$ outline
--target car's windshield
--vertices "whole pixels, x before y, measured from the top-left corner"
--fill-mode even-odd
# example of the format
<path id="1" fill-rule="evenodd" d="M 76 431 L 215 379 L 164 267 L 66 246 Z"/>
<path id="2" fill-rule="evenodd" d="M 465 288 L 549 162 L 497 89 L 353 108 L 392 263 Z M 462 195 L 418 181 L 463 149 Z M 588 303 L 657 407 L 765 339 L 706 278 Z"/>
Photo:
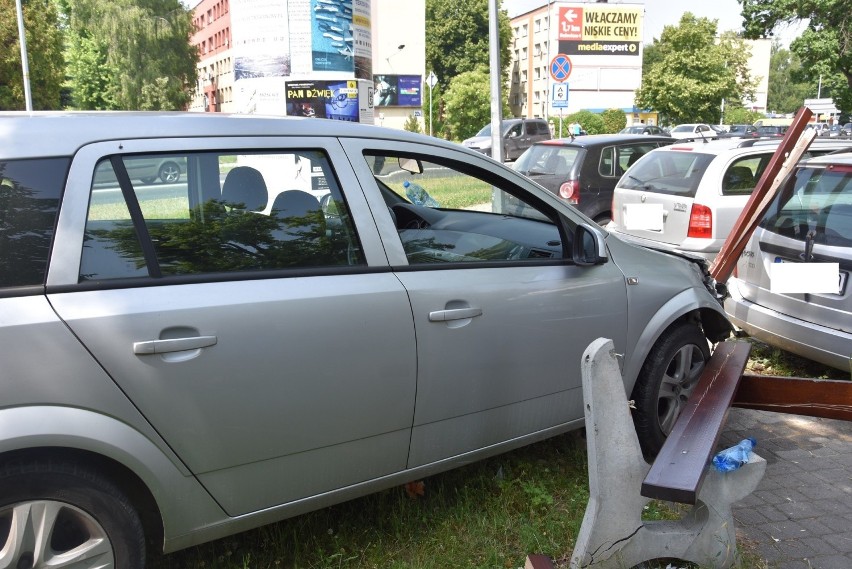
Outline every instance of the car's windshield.
<path id="1" fill-rule="evenodd" d="M 671 130 L 673 131 L 671 132 L 692 132 L 695 126 L 691 125 L 680 125 Z"/>
<path id="2" fill-rule="evenodd" d="M 476 136 L 481 137 L 490 137 L 491 135 L 491 124 L 489 124 L 484 127 L 478 132 L 477 132 Z"/>

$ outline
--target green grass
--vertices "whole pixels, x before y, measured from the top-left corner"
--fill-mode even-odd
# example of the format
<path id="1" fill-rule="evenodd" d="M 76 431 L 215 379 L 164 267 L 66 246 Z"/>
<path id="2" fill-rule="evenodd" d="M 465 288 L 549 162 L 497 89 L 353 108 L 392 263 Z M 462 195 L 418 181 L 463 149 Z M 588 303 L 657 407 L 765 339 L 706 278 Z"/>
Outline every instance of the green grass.
<path id="1" fill-rule="evenodd" d="M 589 498 L 585 440 L 576 431 L 424 480 L 424 495 L 411 498 L 402 486 L 163 557 L 149 564 L 151 569 L 231 568 L 370 569 L 522 568 L 527 554 L 540 553 L 552 557 L 558 567 L 567 567 Z M 651 502 L 644 512 L 643 519 L 675 519 L 678 509 L 669 503 Z M 758 568 L 762 562 L 740 545 L 744 560 L 738 567 Z"/>

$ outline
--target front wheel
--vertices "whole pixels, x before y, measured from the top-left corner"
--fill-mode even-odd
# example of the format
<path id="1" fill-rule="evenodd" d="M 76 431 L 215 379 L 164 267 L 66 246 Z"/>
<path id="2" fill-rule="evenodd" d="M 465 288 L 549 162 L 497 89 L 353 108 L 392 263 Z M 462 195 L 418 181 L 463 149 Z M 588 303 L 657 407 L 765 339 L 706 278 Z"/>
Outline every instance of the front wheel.
<path id="1" fill-rule="evenodd" d="M 643 454 L 648 458 L 656 457 L 699 379 L 710 356 L 709 344 L 698 325 L 691 322 L 684 322 L 667 331 L 657 342 L 649 353 L 634 387 L 632 396 L 635 406 L 633 417 Z"/>
<path id="2" fill-rule="evenodd" d="M 111 482 L 79 464 L 46 460 L 34 460 L 0 465 L 0 567 L 90 567 L 143 569 L 145 565 L 145 543 L 141 520 L 125 495 Z"/>

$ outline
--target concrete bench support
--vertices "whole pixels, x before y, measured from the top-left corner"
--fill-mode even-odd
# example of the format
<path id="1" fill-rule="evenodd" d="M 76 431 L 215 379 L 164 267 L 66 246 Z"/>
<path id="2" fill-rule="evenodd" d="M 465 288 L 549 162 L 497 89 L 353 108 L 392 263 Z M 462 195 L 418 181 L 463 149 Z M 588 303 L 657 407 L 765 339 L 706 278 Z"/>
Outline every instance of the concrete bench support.
<path id="1" fill-rule="evenodd" d="M 619 367 L 610 340 L 601 338 L 589 345 L 583 357 L 582 372 L 588 452 L 590 497 L 571 560 L 572 569 L 588 567 L 626 569 L 652 559 L 673 558 L 694 562 L 704 567 L 727 568 L 733 565 L 737 551 L 731 504 L 752 493 L 765 473 L 766 461 L 754 454 L 748 464 L 733 472 L 721 474 L 710 467 L 698 494 L 697 503 L 688 510 L 682 519 L 673 521 L 642 521 L 643 508 L 651 500 L 640 495 L 640 487 L 650 467 L 643 458 L 630 414 Z"/>

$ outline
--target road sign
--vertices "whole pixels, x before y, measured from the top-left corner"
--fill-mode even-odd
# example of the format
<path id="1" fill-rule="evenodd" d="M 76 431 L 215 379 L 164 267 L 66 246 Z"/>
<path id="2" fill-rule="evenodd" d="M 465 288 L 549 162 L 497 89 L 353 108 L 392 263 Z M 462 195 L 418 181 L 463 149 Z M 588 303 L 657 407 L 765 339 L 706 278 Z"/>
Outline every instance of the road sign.
<path id="1" fill-rule="evenodd" d="M 429 75 L 427 77 L 426 82 L 430 88 L 430 89 L 434 87 L 434 86 L 437 82 L 437 76 L 433 73 L 435 72 L 430 71 Z"/>
<path id="2" fill-rule="evenodd" d="M 551 78 L 558 83 L 561 83 L 567 80 L 571 73 L 572 67 L 570 59 L 567 55 L 559 53 L 552 59 L 549 67 Z"/>
<path id="3" fill-rule="evenodd" d="M 553 85 L 551 101 L 554 108 L 568 108 L 569 90 L 569 83 L 555 83 Z"/>

